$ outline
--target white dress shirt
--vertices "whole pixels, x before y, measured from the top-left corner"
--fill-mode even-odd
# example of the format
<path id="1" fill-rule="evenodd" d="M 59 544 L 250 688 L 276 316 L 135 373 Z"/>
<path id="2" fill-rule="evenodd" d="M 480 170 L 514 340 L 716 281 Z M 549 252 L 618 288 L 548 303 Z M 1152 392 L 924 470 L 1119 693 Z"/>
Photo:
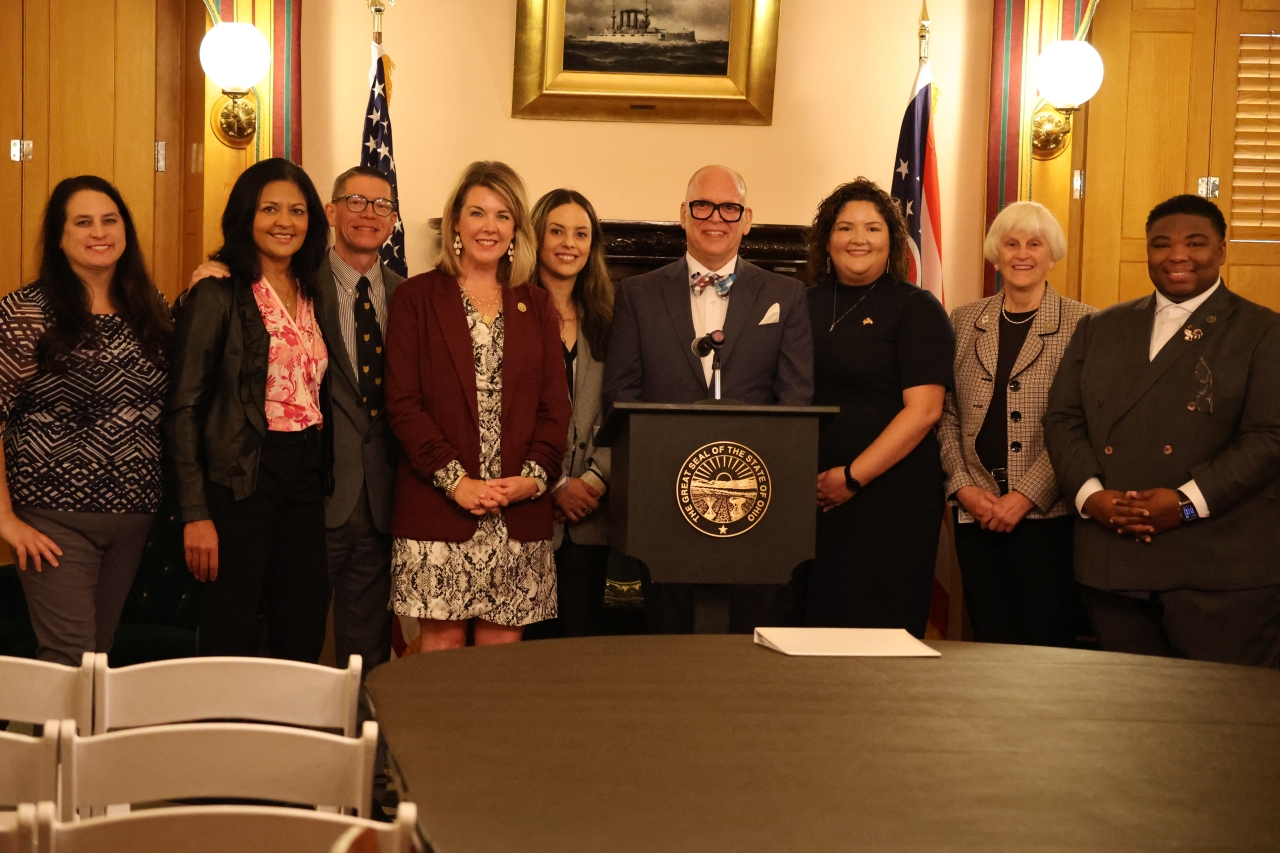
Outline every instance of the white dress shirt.
<path id="1" fill-rule="evenodd" d="M 715 273 L 725 278 L 735 272 L 738 259 L 736 255 L 724 266 L 717 270 L 711 270 L 686 253 L 686 260 L 689 272 L 690 300 L 692 316 L 696 339 L 714 331 L 723 329 L 731 293 L 723 296 L 718 295 L 713 286 L 703 287 L 700 292 L 691 288 L 694 282 L 707 274 Z M 712 377 L 712 369 L 713 353 L 702 358 L 705 381 L 709 384 Z"/>
<path id="2" fill-rule="evenodd" d="M 1223 283 L 1220 277 L 1213 286 L 1198 296 L 1180 303 L 1174 303 L 1157 290 L 1155 294 L 1156 309 L 1149 346 L 1149 361 L 1153 361 L 1162 348 L 1181 330 L 1191 316 Z M 1206 500 L 1193 478 L 1179 488 L 1193 504 L 1199 517 L 1206 518 L 1210 515 Z M 1084 517 L 1088 517 L 1083 510 L 1084 503 L 1093 494 L 1105 488 L 1096 476 L 1085 482 L 1078 492 L 1075 501 L 1078 512 Z"/>

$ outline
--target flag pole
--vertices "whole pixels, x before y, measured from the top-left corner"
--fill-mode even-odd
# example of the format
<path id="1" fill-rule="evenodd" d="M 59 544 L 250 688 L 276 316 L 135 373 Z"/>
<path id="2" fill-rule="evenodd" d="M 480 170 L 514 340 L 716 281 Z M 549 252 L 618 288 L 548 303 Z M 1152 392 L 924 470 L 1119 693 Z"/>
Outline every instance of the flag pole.
<path id="1" fill-rule="evenodd" d="M 373 17 L 373 42 L 377 44 L 382 44 L 382 17 L 388 6 L 394 6 L 395 0 L 367 0 L 367 4 Z"/>
<path id="2" fill-rule="evenodd" d="M 922 0 L 922 6 L 918 33 L 919 45 L 919 58 L 926 61 L 929 57 L 930 21 L 927 6 L 927 0 Z"/>

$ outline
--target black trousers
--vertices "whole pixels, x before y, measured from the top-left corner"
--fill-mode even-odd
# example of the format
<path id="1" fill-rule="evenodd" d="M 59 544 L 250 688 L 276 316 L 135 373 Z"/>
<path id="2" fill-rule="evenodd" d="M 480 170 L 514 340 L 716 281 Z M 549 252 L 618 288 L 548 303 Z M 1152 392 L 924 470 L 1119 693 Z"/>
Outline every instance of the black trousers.
<path id="1" fill-rule="evenodd" d="M 1073 515 L 1047 519 L 1025 519 L 1007 534 L 984 530 L 977 523 L 954 524 L 955 538 L 965 601 L 976 641 L 1051 646 L 1073 646 L 1079 606 L 1079 589 L 1073 578 Z"/>
<path id="2" fill-rule="evenodd" d="M 206 496 L 219 541 L 219 574 L 205 589 L 200 630 L 200 654 L 205 655 L 255 656 L 260 653 L 259 615 L 266 616 L 267 648 L 272 657 L 315 663 L 319 658 L 324 643 L 330 594 L 323 503 L 321 433 L 313 428 L 300 432 L 267 432 L 261 452 L 256 490 L 249 497 L 236 502 L 229 488 L 206 482 Z"/>
<path id="3" fill-rule="evenodd" d="M 526 626 L 522 639 L 535 640 L 569 637 L 598 636 L 604 632 L 604 598 L 610 550 L 608 546 L 583 545 L 571 541 L 570 532 L 566 530 L 561 544 L 555 553 L 557 579 L 558 617 Z"/>
<path id="4" fill-rule="evenodd" d="M 1280 585 L 1255 589 L 1214 591 L 1194 590 L 1176 590 L 1142 593 L 1142 597 L 1084 587 L 1085 598 L 1103 650 L 1276 668 L 1280 665 Z"/>

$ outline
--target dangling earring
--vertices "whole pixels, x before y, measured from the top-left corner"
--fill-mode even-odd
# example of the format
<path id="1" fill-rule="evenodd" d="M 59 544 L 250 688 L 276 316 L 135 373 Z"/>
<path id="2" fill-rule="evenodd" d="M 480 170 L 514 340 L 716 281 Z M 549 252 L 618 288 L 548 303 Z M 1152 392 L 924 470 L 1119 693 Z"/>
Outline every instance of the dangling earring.
<path id="1" fill-rule="evenodd" d="M 826 260 L 826 273 L 829 274 L 832 272 L 832 260 L 829 255 Z"/>
<path id="2" fill-rule="evenodd" d="M 453 249 L 456 256 L 460 256 L 462 252 L 462 244 L 459 233 L 455 232 L 455 238 L 453 242 Z"/>
<path id="3" fill-rule="evenodd" d="M 514 262 L 514 240 L 510 243 L 507 254 L 509 262 Z"/>

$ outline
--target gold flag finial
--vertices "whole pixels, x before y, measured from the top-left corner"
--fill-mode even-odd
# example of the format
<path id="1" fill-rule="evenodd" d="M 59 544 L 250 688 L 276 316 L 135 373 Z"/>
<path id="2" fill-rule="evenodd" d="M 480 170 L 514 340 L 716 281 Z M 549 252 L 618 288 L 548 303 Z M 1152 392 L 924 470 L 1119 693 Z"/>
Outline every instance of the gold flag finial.
<path id="1" fill-rule="evenodd" d="M 395 0 L 367 0 L 367 4 L 373 16 L 373 41 L 378 44 L 382 44 L 382 16 L 385 12 L 388 6 L 395 6 Z"/>
<path id="2" fill-rule="evenodd" d="M 918 33 L 919 43 L 919 58 L 923 60 L 928 58 L 928 51 L 930 32 L 930 23 L 929 14 L 927 8 L 927 0 L 922 0 L 922 6 Z"/>

